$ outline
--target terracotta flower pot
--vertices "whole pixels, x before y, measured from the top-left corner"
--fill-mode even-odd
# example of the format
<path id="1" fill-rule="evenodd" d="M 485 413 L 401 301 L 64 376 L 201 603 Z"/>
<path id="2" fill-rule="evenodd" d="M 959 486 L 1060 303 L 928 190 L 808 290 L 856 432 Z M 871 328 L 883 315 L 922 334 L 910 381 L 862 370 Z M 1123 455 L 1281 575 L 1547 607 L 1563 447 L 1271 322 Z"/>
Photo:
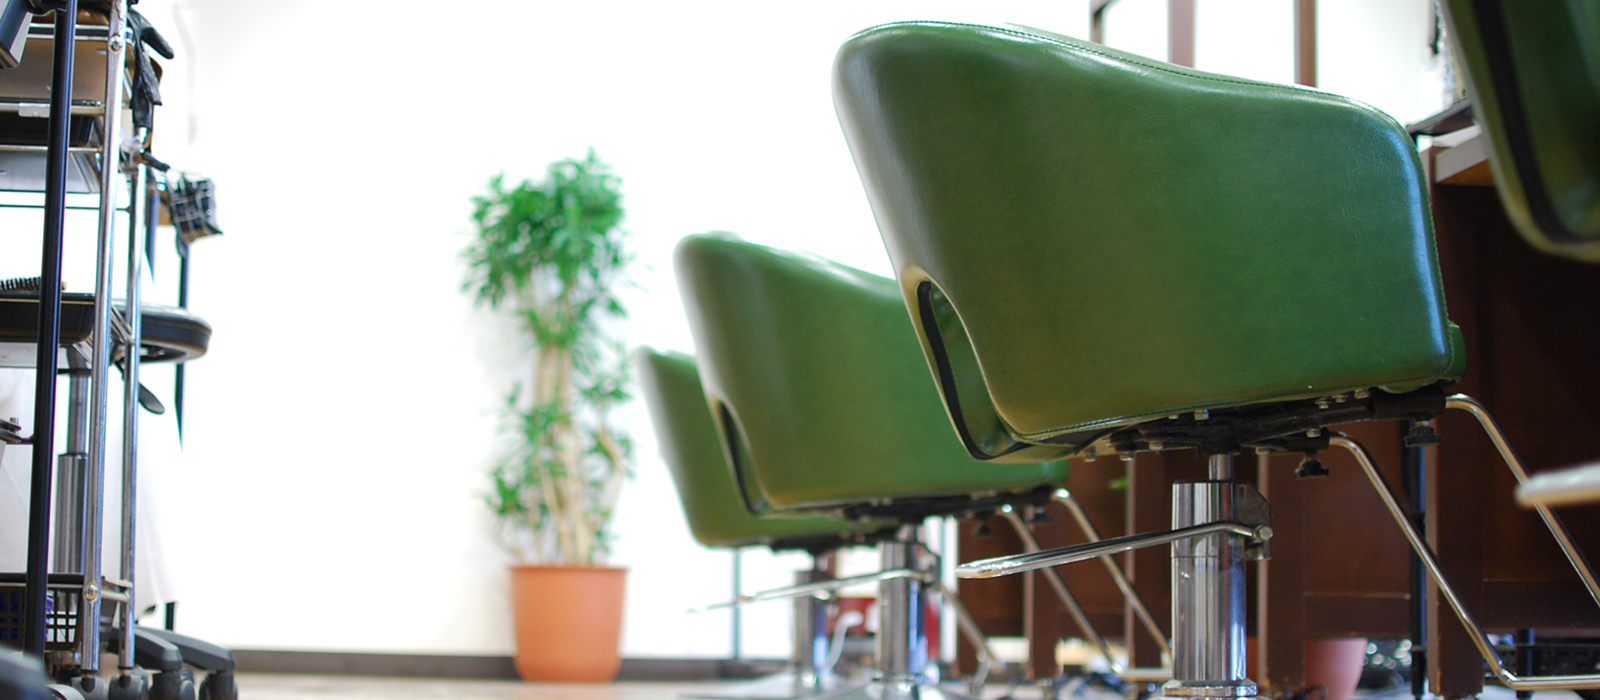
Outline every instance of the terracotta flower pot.
<path id="1" fill-rule="evenodd" d="M 1365 664 L 1367 640 L 1363 638 L 1328 638 L 1324 639 L 1306 639 L 1304 649 L 1304 678 L 1307 685 L 1323 685 L 1327 691 L 1326 700 L 1349 700 L 1358 684 Z"/>
<path id="2" fill-rule="evenodd" d="M 614 679 L 620 668 L 619 646 L 623 612 L 626 570 L 621 568 L 580 566 L 512 566 L 512 598 L 517 646 L 515 665 L 520 676 L 528 681 L 575 682 L 607 682 Z"/>

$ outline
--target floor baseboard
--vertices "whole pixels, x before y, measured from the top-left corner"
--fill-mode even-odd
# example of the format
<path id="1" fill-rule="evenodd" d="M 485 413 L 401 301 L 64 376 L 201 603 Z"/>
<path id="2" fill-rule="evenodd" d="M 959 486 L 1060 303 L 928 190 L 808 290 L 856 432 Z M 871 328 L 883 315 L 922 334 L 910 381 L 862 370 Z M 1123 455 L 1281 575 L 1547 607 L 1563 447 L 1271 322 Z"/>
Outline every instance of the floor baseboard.
<path id="1" fill-rule="evenodd" d="M 510 656 L 467 656 L 249 650 L 234 650 L 237 671 L 248 673 L 267 673 L 441 678 L 456 679 L 515 680 L 518 676 Z M 785 663 L 780 660 L 753 660 L 624 658 L 617 681 L 703 681 L 723 679 L 751 678 L 780 670 Z"/>

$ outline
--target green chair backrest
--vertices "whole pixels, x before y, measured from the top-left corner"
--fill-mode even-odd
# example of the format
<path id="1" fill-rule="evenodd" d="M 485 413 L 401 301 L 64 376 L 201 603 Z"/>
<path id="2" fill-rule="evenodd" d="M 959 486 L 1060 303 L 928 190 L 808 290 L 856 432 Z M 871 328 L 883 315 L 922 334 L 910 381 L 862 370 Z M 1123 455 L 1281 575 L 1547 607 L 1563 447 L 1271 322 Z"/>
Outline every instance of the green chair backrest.
<path id="1" fill-rule="evenodd" d="M 1410 137 L 1389 116 L 1355 101 L 1307 89 L 1206 74 L 1029 29 L 906 22 L 869 29 L 848 40 L 835 59 L 835 105 L 927 357 L 956 426 L 973 453 L 1000 460 L 1052 459 L 1120 426 L 1196 410 L 1323 396 L 1370 387 L 1402 391 L 1460 376 L 1465 362 L 1458 330 L 1447 320 L 1421 166 Z"/>
<path id="2" fill-rule="evenodd" d="M 1451 21 L 1454 40 L 1467 75 L 1476 118 L 1488 138 L 1497 187 L 1511 221 L 1539 249 L 1589 261 L 1600 261 L 1600 0 L 1447 0 L 1444 4 Z"/>
<path id="3" fill-rule="evenodd" d="M 678 280 L 691 326 L 706 394 L 753 511 L 872 503 L 895 499 L 1021 491 L 1065 481 L 1066 464 L 999 466 L 976 462 L 953 437 L 927 372 L 894 281 L 812 256 L 746 243 L 726 234 L 688 235 L 674 253 Z"/>
<path id="4" fill-rule="evenodd" d="M 868 532 L 893 527 L 893 523 L 851 523 L 839 517 L 760 518 L 748 513 L 738 492 L 711 417 L 693 357 L 641 348 L 635 352 L 634 362 L 662 455 L 672 475 L 691 532 L 699 543 L 712 547 L 737 547 L 758 544 L 812 548 L 820 541 L 843 543 Z"/>

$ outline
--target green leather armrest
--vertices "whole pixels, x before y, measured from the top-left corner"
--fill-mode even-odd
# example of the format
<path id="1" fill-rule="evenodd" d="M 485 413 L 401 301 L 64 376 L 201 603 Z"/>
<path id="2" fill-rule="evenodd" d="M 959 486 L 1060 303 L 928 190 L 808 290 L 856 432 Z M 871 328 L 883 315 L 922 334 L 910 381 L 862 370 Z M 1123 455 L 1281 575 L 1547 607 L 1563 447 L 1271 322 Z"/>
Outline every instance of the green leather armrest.
<path id="1" fill-rule="evenodd" d="M 834 540 L 842 544 L 868 533 L 894 527 L 894 522 L 852 523 L 837 517 L 757 517 L 747 513 L 736 489 L 706 402 L 693 357 L 641 348 L 635 352 L 634 362 L 662 455 L 671 473 L 690 529 L 696 540 L 709 547 L 737 547 L 758 544 L 783 546 L 790 543 L 805 548 L 818 541 Z"/>
<path id="2" fill-rule="evenodd" d="M 721 418 L 721 435 L 732 451 L 748 503 L 756 510 L 863 504 L 910 497 L 953 496 L 1024 490 L 1065 481 L 1066 465 L 987 465 L 972 459 L 952 435 L 894 281 L 808 255 L 778 251 L 723 234 L 686 236 L 674 254 L 678 280 L 697 347 L 697 357 L 712 413 Z"/>
<path id="3" fill-rule="evenodd" d="M 1499 192 L 1511 221 L 1539 249 L 1587 261 L 1600 261 L 1600 0 L 1447 0 L 1443 5 L 1451 21 L 1453 39 L 1468 78 L 1476 118 L 1491 145 L 1491 164 Z"/>
<path id="4" fill-rule="evenodd" d="M 900 288 L 950 411 L 973 453 L 997 459 L 1033 458 L 1032 445 L 1078 448 L 1107 429 L 1188 411 L 1323 396 L 1372 387 L 1401 391 L 1458 377 L 1466 365 L 1458 330 L 1447 320 L 1420 162 L 1410 138 L 1391 118 L 1363 104 L 1317 91 L 1207 74 L 1032 30 L 908 22 L 869 29 L 848 40 L 836 57 L 834 102 L 899 280 Z"/>

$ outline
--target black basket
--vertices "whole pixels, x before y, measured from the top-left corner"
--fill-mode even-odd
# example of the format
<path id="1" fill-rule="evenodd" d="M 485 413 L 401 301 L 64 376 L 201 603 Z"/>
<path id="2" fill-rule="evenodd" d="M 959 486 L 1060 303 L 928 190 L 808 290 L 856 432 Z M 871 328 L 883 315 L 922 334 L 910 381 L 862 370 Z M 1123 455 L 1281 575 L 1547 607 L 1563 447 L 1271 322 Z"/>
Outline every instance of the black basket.
<path id="1" fill-rule="evenodd" d="M 78 614 L 81 592 L 75 587 L 51 586 L 46 602 L 46 650 L 75 650 Z M 23 643 L 25 612 L 25 586 L 14 584 L 0 584 L 0 645 L 20 648 Z"/>
<path id="2" fill-rule="evenodd" d="M 185 244 L 191 244 L 197 240 L 222 233 L 217 224 L 215 201 L 215 186 L 211 180 L 180 175 L 169 182 L 167 196 L 168 215 Z"/>

